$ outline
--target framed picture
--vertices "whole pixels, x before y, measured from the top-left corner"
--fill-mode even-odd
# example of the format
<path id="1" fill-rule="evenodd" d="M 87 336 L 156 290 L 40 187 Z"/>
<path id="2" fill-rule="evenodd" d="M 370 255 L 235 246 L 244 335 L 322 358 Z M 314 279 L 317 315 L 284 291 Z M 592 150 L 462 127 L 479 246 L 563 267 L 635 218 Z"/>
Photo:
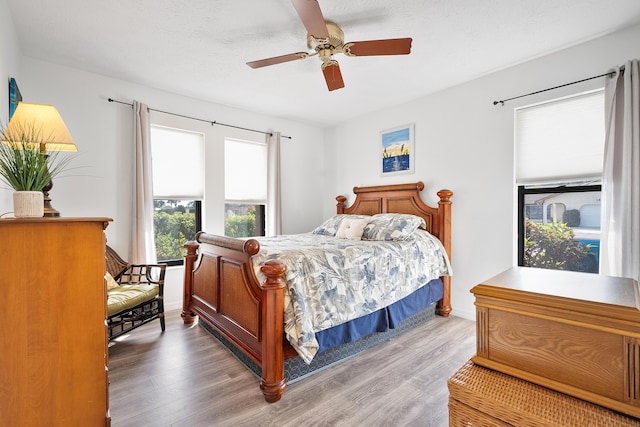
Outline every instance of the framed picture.
<path id="1" fill-rule="evenodd" d="M 402 174 L 409 174 L 414 172 L 415 168 L 414 139 L 414 124 L 410 124 L 386 130 L 381 132 L 381 168 L 383 176 Z"/>
<path id="2" fill-rule="evenodd" d="M 18 103 L 22 101 L 22 97 L 20 91 L 14 78 L 10 78 L 9 81 L 9 121 L 17 108 Z"/>

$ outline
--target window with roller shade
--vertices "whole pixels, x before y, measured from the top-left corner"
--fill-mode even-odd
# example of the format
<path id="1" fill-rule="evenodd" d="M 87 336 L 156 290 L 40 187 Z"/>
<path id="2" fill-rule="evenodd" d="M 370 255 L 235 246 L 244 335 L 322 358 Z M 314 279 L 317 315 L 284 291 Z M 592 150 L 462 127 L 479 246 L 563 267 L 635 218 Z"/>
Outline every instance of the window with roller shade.
<path id="1" fill-rule="evenodd" d="M 262 142 L 225 138 L 225 235 L 231 237 L 265 236 L 265 216 L 267 201 L 267 144 Z"/>
<path id="2" fill-rule="evenodd" d="M 154 217 L 155 242 L 158 261 L 173 265 L 183 264 L 184 254 L 184 243 L 194 238 L 196 232 L 202 228 L 202 201 L 204 197 L 204 134 L 187 130 L 151 125 L 151 136 L 153 179 Z"/>
<path id="3" fill-rule="evenodd" d="M 518 265 L 534 267 L 592 272 L 598 272 L 600 229 L 600 198 L 604 145 L 604 91 L 599 90 L 525 107 L 515 110 L 515 168 L 518 191 Z"/>

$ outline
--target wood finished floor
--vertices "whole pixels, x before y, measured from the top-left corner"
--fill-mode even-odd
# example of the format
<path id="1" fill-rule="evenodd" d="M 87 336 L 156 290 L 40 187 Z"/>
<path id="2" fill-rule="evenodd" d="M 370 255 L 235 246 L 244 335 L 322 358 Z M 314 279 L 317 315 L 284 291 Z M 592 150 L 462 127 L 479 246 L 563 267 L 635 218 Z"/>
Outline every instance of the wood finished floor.
<path id="1" fill-rule="evenodd" d="M 366 350 L 355 357 L 288 386 L 281 400 L 273 404 L 266 403 L 259 389 L 259 380 L 228 351 L 199 326 L 184 326 L 178 311 L 167 312 L 167 329 L 162 335 L 158 321 L 139 328 L 109 348 L 110 408 L 113 426 L 349 426 L 448 426 L 448 391 L 446 381 L 475 352 L 475 322 L 454 316 L 443 318 L 438 316 L 432 321 L 374 348 Z"/>

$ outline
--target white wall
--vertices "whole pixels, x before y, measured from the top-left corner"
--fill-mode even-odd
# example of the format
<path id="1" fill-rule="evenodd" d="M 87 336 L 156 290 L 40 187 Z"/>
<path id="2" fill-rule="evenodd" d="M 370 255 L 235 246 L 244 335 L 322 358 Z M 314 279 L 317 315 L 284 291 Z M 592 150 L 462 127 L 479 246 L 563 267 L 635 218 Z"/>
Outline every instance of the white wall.
<path id="1" fill-rule="evenodd" d="M 604 73 L 613 66 L 640 56 L 640 25 L 630 29 L 601 38 L 495 73 L 412 102 L 364 116 L 340 125 L 331 132 L 324 131 L 328 142 L 336 151 L 336 193 L 351 194 L 353 185 L 372 185 L 424 181 L 426 186 L 423 197 L 433 204 L 437 202 L 436 190 L 446 188 L 453 191 L 453 227 L 452 258 L 454 273 L 452 280 L 452 302 L 454 315 L 475 319 L 473 296 L 469 291 L 473 286 L 515 264 L 516 239 L 514 235 L 516 206 L 513 164 L 513 108 L 603 86 L 603 78 L 507 103 L 503 106 L 494 106 L 492 101 L 520 95 Z M 379 169 L 379 131 L 408 123 L 415 123 L 415 174 L 382 178 Z"/>
<path id="2" fill-rule="evenodd" d="M 326 176 L 323 162 L 317 160 L 325 158 L 322 129 L 201 101 L 154 89 L 30 58 L 23 56 L 21 66 L 23 71 L 18 81 L 24 101 L 51 104 L 57 107 L 78 147 L 78 152 L 71 163 L 74 168 L 56 179 L 51 193 L 52 205 L 66 217 L 85 216 L 110 217 L 114 220 L 106 231 L 108 241 L 126 260 L 129 253 L 130 219 L 132 192 L 132 110 L 129 106 L 107 102 L 108 97 L 128 102 L 135 99 L 155 109 L 261 130 L 278 130 L 294 139 L 283 139 L 281 144 L 283 233 L 295 233 L 309 231 L 323 220 L 323 199 L 334 197 L 323 181 Z M 165 115 L 164 122 L 204 129 L 207 133 L 206 152 L 207 162 L 206 201 L 208 206 L 221 206 L 224 199 L 222 157 L 220 153 L 224 136 L 239 136 L 232 128 L 209 125 L 187 120 L 173 120 Z M 167 278 L 167 308 L 181 307 L 182 268 L 172 268 Z M 203 227 L 206 231 L 223 233 L 222 209 L 208 209 Z M 12 210 L 7 201 L 0 205 L 0 210 Z"/>
<path id="3" fill-rule="evenodd" d="M 338 126 L 322 129 L 193 99 L 21 56 L 6 1 L 0 0 L 0 70 L 7 77 L 16 77 L 25 101 L 53 104 L 58 108 L 80 150 L 73 164 L 79 168 L 56 180 L 52 193 L 53 205 L 66 216 L 107 216 L 115 219 L 106 232 L 110 244 L 126 258 L 129 252 L 131 181 L 131 108 L 106 102 L 109 97 L 129 102 L 135 98 L 153 108 L 257 129 L 276 130 L 294 137 L 293 141 L 283 140 L 283 232 L 288 233 L 306 232 L 335 212 L 335 195 L 340 194 L 351 196 L 353 186 L 425 181 L 425 200 L 437 203 L 436 191 L 444 187 L 453 190 L 453 260 L 454 270 L 452 301 L 455 315 L 474 319 L 473 297 L 469 291 L 474 285 L 513 265 L 515 257 L 515 203 L 513 177 L 513 108 L 602 86 L 601 79 L 510 102 L 503 107 L 491 105 L 494 100 L 519 95 L 606 72 L 611 66 L 639 56 L 640 25 L 478 79 L 412 102 L 364 116 Z M 416 147 L 416 169 L 414 174 L 383 178 L 379 173 L 379 131 L 407 123 L 415 123 Z M 219 171 L 208 170 L 207 195 L 219 204 L 222 192 Z M 182 272 L 174 269 L 168 281 L 176 293 L 173 307 L 179 306 Z M 0 213 L 11 210 L 10 191 L 0 190 Z M 209 211 L 207 218 L 212 231 L 219 231 L 220 224 Z M 8 106 L 0 102 L 0 117 L 6 120 Z M 7 99 L 7 85 L 0 85 L 0 97 Z"/>
<path id="4" fill-rule="evenodd" d="M 3 81 L 0 85 L 0 119 L 0 128 L 4 128 L 8 123 L 8 81 L 11 77 L 20 79 L 20 57 L 18 47 L 18 43 L 15 28 L 9 8 L 5 1 L 0 1 L 0 75 Z M 0 216 L 12 211 L 12 192 L 0 190 Z M 5 183 L 0 183 L 0 189 L 4 187 Z"/>

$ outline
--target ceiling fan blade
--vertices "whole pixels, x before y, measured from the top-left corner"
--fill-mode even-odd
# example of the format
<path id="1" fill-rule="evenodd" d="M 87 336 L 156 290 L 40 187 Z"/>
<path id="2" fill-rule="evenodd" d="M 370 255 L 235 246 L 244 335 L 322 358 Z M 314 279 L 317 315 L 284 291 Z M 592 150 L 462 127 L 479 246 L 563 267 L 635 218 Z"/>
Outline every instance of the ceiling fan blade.
<path id="1" fill-rule="evenodd" d="M 246 64 L 253 69 L 277 64 L 291 61 L 299 59 L 303 59 L 309 56 L 309 54 L 305 52 L 298 52 L 285 55 L 274 57 L 248 62 Z"/>
<path id="2" fill-rule="evenodd" d="M 344 53 L 349 56 L 365 56 L 388 55 L 394 55 L 409 54 L 411 50 L 412 38 L 400 38 L 398 39 L 391 39 L 350 42 L 344 44 Z"/>
<path id="3" fill-rule="evenodd" d="M 327 84 L 328 90 L 331 91 L 345 87 L 338 63 L 335 61 L 330 61 L 322 66 L 323 75 Z"/>
<path id="4" fill-rule="evenodd" d="M 308 34 L 317 39 L 325 39 L 329 37 L 329 33 L 321 10 L 317 0 L 291 0 L 294 7 L 306 29 Z"/>

